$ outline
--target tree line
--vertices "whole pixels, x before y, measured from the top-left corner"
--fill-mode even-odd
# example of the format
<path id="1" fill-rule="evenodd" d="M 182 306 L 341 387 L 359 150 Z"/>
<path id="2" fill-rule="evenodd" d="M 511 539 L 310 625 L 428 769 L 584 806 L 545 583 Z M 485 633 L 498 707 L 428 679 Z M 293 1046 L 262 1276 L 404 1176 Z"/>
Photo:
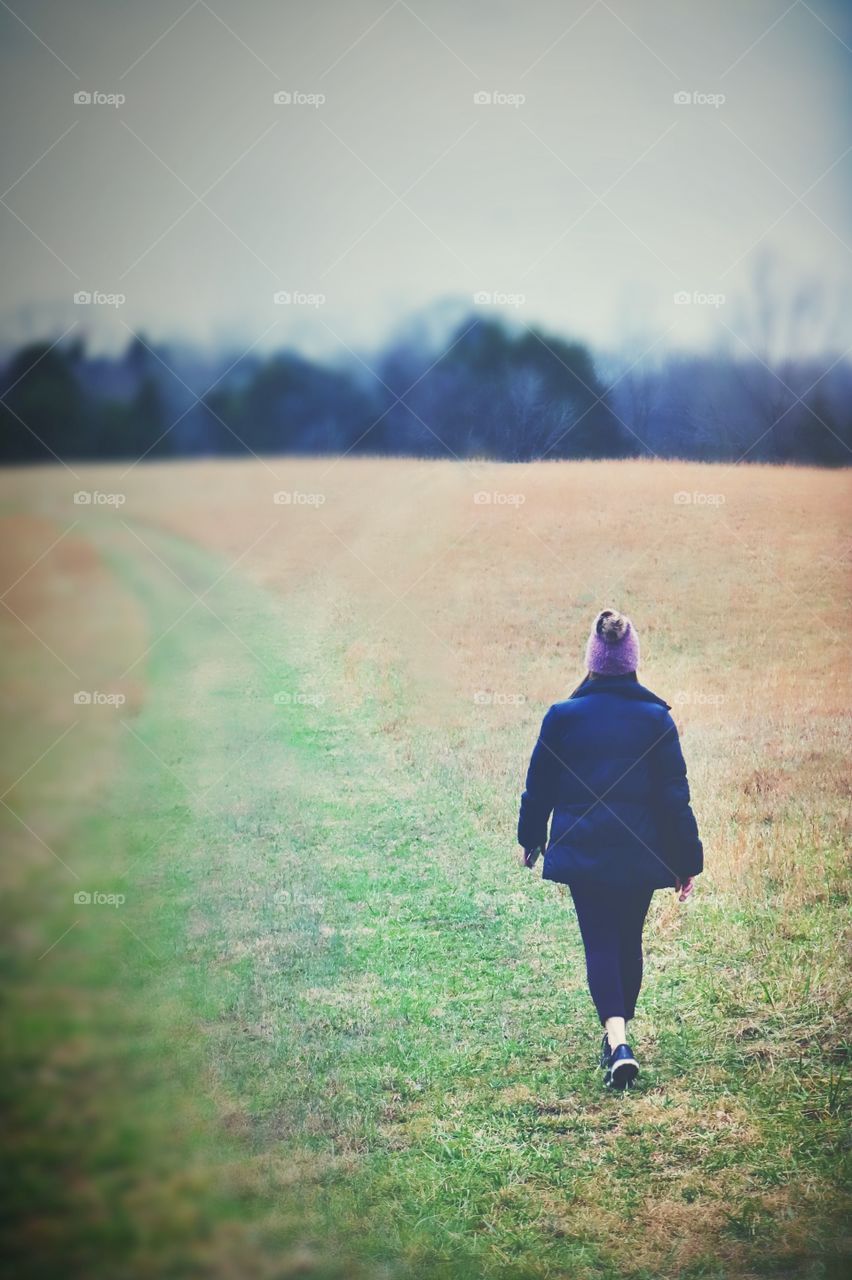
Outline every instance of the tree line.
<path id="1" fill-rule="evenodd" d="M 28 343 L 10 356 L 0 373 L 0 463 L 294 453 L 350 453 L 450 458 L 484 457 L 507 461 L 655 456 L 706 460 L 792 462 L 834 466 L 848 464 L 852 455 L 852 369 L 847 361 L 789 360 L 774 368 L 755 356 L 669 354 L 652 364 L 612 358 L 596 361 L 585 344 L 476 315 L 461 322 L 437 347 L 412 338 L 395 342 L 368 362 L 319 362 L 289 350 L 231 360 L 134 338 L 119 356 L 90 355 L 81 341 Z"/>

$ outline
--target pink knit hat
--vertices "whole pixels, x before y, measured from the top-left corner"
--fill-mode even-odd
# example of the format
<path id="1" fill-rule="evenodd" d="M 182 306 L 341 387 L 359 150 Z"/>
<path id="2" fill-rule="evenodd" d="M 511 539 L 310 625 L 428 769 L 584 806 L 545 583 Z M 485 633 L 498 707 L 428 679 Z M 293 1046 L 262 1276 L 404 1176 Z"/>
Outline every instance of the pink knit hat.
<path id="1" fill-rule="evenodd" d="M 586 666 L 588 671 L 598 675 L 623 675 L 636 671 L 639 663 L 640 649 L 638 636 L 629 618 L 613 610 L 605 609 L 599 613 L 592 626 L 586 649 Z"/>

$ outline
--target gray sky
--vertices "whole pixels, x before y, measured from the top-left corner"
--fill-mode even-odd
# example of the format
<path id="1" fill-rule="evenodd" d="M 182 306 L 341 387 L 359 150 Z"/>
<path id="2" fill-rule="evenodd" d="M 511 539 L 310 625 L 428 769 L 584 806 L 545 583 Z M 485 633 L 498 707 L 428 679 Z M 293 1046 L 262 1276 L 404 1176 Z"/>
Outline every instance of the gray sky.
<path id="1" fill-rule="evenodd" d="M 271 0 L 11 0 L 0 7 L 4 140 L 0 215 L 4 276 L 0 339 L 6 343 L 75 326 L 102 344 L 121 343 L 130 327 L 153 336 L 265 348 L 289 341 L 314 351 L 379 342 L 405 314 L 441 299 L 506 294 L 510 313 L 604 347 L 716 343 L 735 322 L 732 301 L 747 284 L 759 253 L 772 252 L 786 280 L 813 278 L 826 290 L 812 344 L 850 345 L 852 320 L 834 314 L 850 287 L 852 7 L 841 0 L 714 0 L 529 0 L 327 0 L 284 3 Z M 73 304 L 76 291 L 125 295 L 122 306 Z M 74 93 L 124 94 L 122 105 L 74 103 Z M 275 305 L 275 291 L 325 297 L 322 304 Z M 325 95 L 325 102 L 274 103 L 274 93 Z"/>

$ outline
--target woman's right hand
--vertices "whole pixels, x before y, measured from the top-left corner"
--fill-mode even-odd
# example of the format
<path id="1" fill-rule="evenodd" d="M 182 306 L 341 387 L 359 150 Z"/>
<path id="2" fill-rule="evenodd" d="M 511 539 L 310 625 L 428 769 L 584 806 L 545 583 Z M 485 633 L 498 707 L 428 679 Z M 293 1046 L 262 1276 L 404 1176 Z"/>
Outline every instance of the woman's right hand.
<path id="1" fill-rule="evenodd" d="M 691 895 L 694 889 L 695 879 L 693 876 L 689 876 L 683 881 L 676 877 L 675 891 L 678 895 L 678 902 L 686 902 Z"/>

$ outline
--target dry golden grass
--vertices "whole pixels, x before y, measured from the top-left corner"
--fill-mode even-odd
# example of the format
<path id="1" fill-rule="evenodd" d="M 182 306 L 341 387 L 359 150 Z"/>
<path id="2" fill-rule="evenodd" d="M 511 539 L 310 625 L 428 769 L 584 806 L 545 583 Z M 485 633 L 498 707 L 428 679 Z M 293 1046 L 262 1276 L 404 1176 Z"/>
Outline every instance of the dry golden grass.
<path id="1" fill-rule="evenodd" d="M 37 514 L 4 515 L 0 521 L 0 569 L 4 606 L 0 611 L 0 639 L 4 652 L 0 693 L 4 712 L 14 731 L 4 735 L 0 756 L 0 794 L 18 817 L 10 828 L 11 856 L 4 864 L 3 874 L 17 883 L 24 860 L 50 864 L 52 851 L 86 799 L 98 806 L 116 765 L 116 747 L 122 731 L 113 707 L 75 705 L 72 689 L 124 695 L 123 714 L 133 716 L 144 699 L 143 667 L 119 680 L 129 663 L 146 647 L 146 629 L 138 602 L 123 589 L 90 542 L 73 532 L 60 538 L 70 522 L 57 523 Z M 53 753 L 53 784 L 46 790 L 38 765 L 42 757 Z M 37 509 L 37 488 L 32 488 L 30 500 Z"/>
<path id="2" fill-rule="evenodd" d="M 849 471 L 648 461 L 533 464 L 517 466 L 344 458 L 191 463 L 83 469 L 79 483 L 56 469 L 15 473 L 15 499 L 63 522 L 88 511 L 71 505 L 72 483 L 127 495 L 124 506 L 99 518 L 128 521 L 144 540 L 146 526 L 165 527 L 214 551 L 291 602 L 295 627 L 309 644 L 338 647 L 344 679 L 327 672 L 323 695 L 352 705 L 370 696 L 384 705 L 384 729 L 405 759 L 425 750 L 459 770 L 463 784 L 513 792 L 543 709 L 572 689 L 582 675 L 582 653 L 590 619 L 599 607 L 610 603 L 632 615 L 644 646 L 640 677 L 672 703 L 687 753 L 695 805 L 706 840 L 714 885 L 725 890 L 743 889 L 748 877 L 769 876 L 777 894 L 795 901 L 833 890 L 817 880 L 801 845 L 835 837 L 848 814 L 850 791 L 844 758 L 849 742 Z M 321 505 L 273 503 L 277 491 L 322 497 Z M 722 502 L 675 503 L 678 493 L 721 495 Z M 520 499 L 475 503 L 477 492 Z M 497 818 L 511 839 L 508 811 Z M 492 696 L 489 706 L 474 701 L 478 691 Z M 6 476 L 0 494 L 7 497 L 13 482 Z"/>
<path id="3" fill-rule="evenodd" d="M 845 970 L 820 940 L 810 944 L 808 908 L 846 902 L 844 853 L 849 837 L 849 472 L 655 462 L 506 465 L 345 459 L 272 459 L 81 469 L 77 480 L 54 468 L 0 476 L 16 556 L 2 565 L 5 584 L 24 574 L 7 601 L 80 675 L 80 687 L 102 689 L 150 644 L 131 593 L 111 580 L 84 534 L 89 519 L 144 555 L 161 528 L 210 550 L 285 602 L 282 654 L 297 656 L 329 709 L 364 709 L 402 765 L 394 800 L 423 837 L 436 876 L 465 876 L 456 851 L 429 841 L 428 817 L 420 815 L 421 777 L 446 781 L 446 795 L 509 857 L 525 763 L 544 710 L 579 682 L 587 628 L 599 607 L 613 604 L 633 617 L 644 649 L 640 677 L 670 702 L 681 731 L 707 864 L 692 911 L 721 904 L 739 948 L 732 958 L 723 937 L 708 962 L 707 1005 L 686 1007 L 684 1023 L 702 1025 L 720 990 L 732 996 L 719 1021 L 744 1064 L 771 1077 L 808 1042 L 836 1043 L 844 1018 Z M 624 1204 L 602 1204 L 593 1179 L 562 1198 L 552 1186 L 517 1182 L 496 1190 L 486 1232 L 519 1205 L 550 1239 L 597 1243 L 616 1264 L 664 1275 L 703 1274 L 714 1259 L 718 1274 L 752 1275 L 750 1245 L 775 1220 L 777 1254 L 793 1269 L 812 1247 L 808 1234 L 832 1192 L 821 1179 L 768 1188 L 742 1164 L 742 1152 L 759 1154 L 770 1121 L 751 1097 L 729 1094 L 730 1067 L 710 1060 L 702 1071 L 701 1097 L 673 1083 L 636 1097 L 622 1114 L 577 1095 L 537 1104 L 535 1090 L 507 1069 L 504 1086 L 487 1094 L 496 1116 L 527 1107 L 549 1143 L 573 1143 L 611 1167 L 634 1138 L 661 1138 L 627 1231 Z M 265 1005 L 288 933 L 256 929 L 265 884 L 246 886 L 221 947 L 220 965 L 245 964 L 262 977 L 247 1032 L 261 1045 L 275 1038 L 275 1009 Z M 362 1031 L 380 1020 L 385 989 L 368 974 L 354 984 L 310 982 L 300 997 L 304 1026 Z M 405 1153 L 433 1134 L 448 1142 L 466 1110 L 481 1124 L 482 1089 L 468 1078 L 458 1081 L 448 1119 L 390 1099 L 377 1129 L 388 1151 Z M 73 719 L 65 672 L 48 656 L 26 671 L 15 695 L 33 714 L 32 746 L 42 749 Z M 524 940 L 530 973 L 553 972 L 559 937 L 531 916 L 526 886 L 500 904 Z M 669 897 L 656 905 L 651 949 L 656 979 L 678 971 L 684 914 Z M 64 774 L 68 787 L 93 787 L 108 776 L 113 716 Z M 243 1232 L 224 1224 L 211 1239 L 210 1275 L 238 1274 Z M 833 1080 L 813 1114 L 780 1121 L 772 1158 L 781 1161 L 792 1134 L 836 1117 Z M 382 920 L 319 925 L 324 943 L 368 944 Z M 207 658 L 192 673 L 193 696 L 202 704 L 227 674 Z M 366 1152 L 364 1134 L 335 1134 L 341 1171 L 358 1168 Z M 82 487 L 127 495 L 119 509 L 75 508 L 73 490 Z M 251 1138 L 252 1117 L 221 1098 L 225 1129 Z M 262 1161 L 240 1177 L 287 1186 L 289 1173 Z M 6 615 L 8 644 L 28 653 L 35 643 L 24 626 Z M 310 1274 L 314 1259 L 297 1251 L 272 1274 Z M 351 869 L 351 855 L 331 848 L 323 854 L 326 874 Z M 24 571 L 78 515 L 83 523 L 31 570 Z M 500 1005 L 510 1027 L 520 1025 L 524 1001 L 517 995 Z M 322 496 L 322 504 L 274 504 L 279 491 Z M 190 913 L 188 936 L 202 940 L 216 921 Z M 120 688 L 140 704 L 145 663 Z M 723 496 L 724 503 L 674 502 L 682 491 Z M 649 1059 L 658 1049 L 658 1026 L 641 1024 Z M 564 992 L 583 997 L 580 969 L 564 976 Z M 343 797 L 325 832 L 347 821 Z M 475 903 L 485 916 L 491 908 L 487 881 Z M 309 1117 L 320 1137 L 329 1123 L 319 1109 Z M 480 492 L 524 501 L 476 503 Z M 733 922 L 743 905 L 757 908 L 754 920 Z M 479 988 L 465 991 L 466 1009 L 475 1014 Z M 375 761 L 358 759 L 350 771 L 381 769 Z M 305 910 L 321 914 L 321 898 L 306 896 Z M 454 1010 L 442 995 L 433 1016 Z M 808 971 L 788 962 L 787 943 Z M 19 743 L 5 772 L 12 783 Z"/>

